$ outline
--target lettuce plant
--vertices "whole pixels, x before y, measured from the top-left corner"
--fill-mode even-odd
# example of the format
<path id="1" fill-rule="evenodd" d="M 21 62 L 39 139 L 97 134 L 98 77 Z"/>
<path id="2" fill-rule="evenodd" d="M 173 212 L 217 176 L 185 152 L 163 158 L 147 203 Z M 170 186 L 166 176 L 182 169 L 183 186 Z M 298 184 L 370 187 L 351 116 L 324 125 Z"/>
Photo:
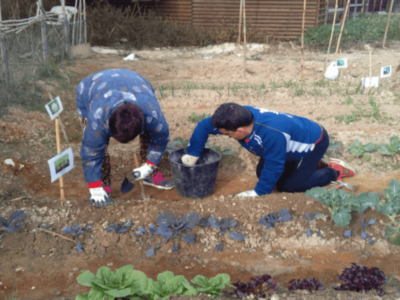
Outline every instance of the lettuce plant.
<path id="1" fill-rule="evenodd" d="M 133 300 L 143 299 L 141 297 L 147 289 L 148 282 L 148 278 L 143 272 L 133 269 L 133 265 L 127 265 L 118 269 L 113 272 L 107 267 L 100 267 L 98 270 L 96 275 L 87 270 L 78 276 L 77 281 L 80 284 L 92 288 L 89 292 L 77 296 L 75 300 L 111 299 L 124 297 Z"/>
<path id="2" fill-rule="evenodd" d="M 368 292 L 373 289 L 376 289 L 378 295 L 382 297 L 384 293 L 382 289 L 382 285 L 388 281 L 388 280 L 384 273 L 376 267 L 370 268 L 363 266 L 359 266 L 352 262 L 352 267 L 344 269 L 342 274 L 337 277 L 346 283 L 334 288 L 337 290 L 344 290 L 360 292 L 364 291 Z"/>
<path id="3" fill-rule="evenodd" d="M 360 213 L 364 212 L 368 207 L 372 207 L 374 203 L 367 201 L 360 195 L 355 197 L 353 194 L 349 194 L 344 191 L 340 189 L 334 188 L 327 190 L 322 187 L 317 187 L 306 191 L 305 196 L 310 196 L 320 201 L 321 204 L 325 204 L 331 214 L 331 218 L 339 227 L 343 227 L 349 225 L 351 218 L 351 212 L 356 211 Z"/>
<path id="4" fill-rule="evenodd" d="M 157 299 L 166 300 L 173 294 L 184 294 L 187 290 L 186 286 L 190 285 L 187 281 L 183 275 L 179 275 L 175 276 L 171 271 L 166 271 L 157 275 L 157 281 L 155 281 L 150 278 L 147 279 L 147 288 L 144 290 L 148 300 L 155 300 Z M 186 283 L 186 285 L 183 284 Z"/>
<path id="5" fill-rule="evenodd" d="M 219 274 L 214 277 L 209 279 L 201 275 L 197 275 L 194 279 L 191 280 L 191 282 L 199 286 L 199 287 L 194 288 L 196 289 L 198 293 L 204 293 L 209 294 L 213 297 L 211 298 L 218 297 L 219 297 L 223 289 L 227 286 L 234 287 L 230 282 L 230 276 L 227 274 Z"/>
<path id="6" fill-rule="evenodd" d="M 25 215 L 24 211 L 20 210 L 18 210 L 13 212 L 12 212 L 10 216 L 10 221 L 8 222 L 5 218 L 0 216 L 0 225 L 2 225 L 4 230 L 5 231 L 11 233 L 16 233 L 17 231 L 18 230 L 22 228 L 23 222 L 16 223 L 19 221 L 23 218 L 25 217 Z"/>

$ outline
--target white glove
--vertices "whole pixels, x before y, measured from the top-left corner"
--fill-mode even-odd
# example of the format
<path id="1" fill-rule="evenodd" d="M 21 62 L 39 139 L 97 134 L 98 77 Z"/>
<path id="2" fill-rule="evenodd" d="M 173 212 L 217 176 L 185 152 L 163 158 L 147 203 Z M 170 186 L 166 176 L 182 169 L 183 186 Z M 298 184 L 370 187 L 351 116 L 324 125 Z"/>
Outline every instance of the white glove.
<path id="1" fill-rule="evenodd" d="M 246 191 L 238 194 L 235 196 L 243 198 L 245 197 L 252 198 L 260 196 L 253 190 L 249 190 L 251 191 Z"/>
<path id="2" fill-rule="evenodd" d="M 156 166 L 145 163 L 140 167 L 133 170 L 133 177 L 137 180 L 141 180 L 149 176 L 152 172 L 154 170 L 157 168 Z"/>
<path id="3" fill-rule="evenodd" d="M 99 187 L 97 188 L 90 188 L 89 191 L 90 192 L 89 203 L 97 207 L 101 207 L 106 206 L 113 201 L 110 198 L 108 193 L 102 188 L 104 187 Z"/>
<path id="4" fill-rule="evenodd" d="M 199 157 L 192 156 L 187 154 L 186 154 L 182 156 L 182 163 L 187 166 L 194 166 L 199 158 Z"/>

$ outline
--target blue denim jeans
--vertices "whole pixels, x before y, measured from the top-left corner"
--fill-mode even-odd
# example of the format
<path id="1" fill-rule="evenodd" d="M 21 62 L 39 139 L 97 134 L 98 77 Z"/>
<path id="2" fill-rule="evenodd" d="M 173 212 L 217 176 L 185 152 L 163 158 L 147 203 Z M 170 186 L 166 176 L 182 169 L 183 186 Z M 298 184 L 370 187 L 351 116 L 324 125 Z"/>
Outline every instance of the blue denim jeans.
<path id="1" fill-rule="evenodd" d="M 303 192 L 314 187 L 321 187 L 327 185 L 332 181 L 336 181 L 338 174 L 334 169 L 327 167 L 322 168 L 317 170 L 317 166 L 329 146 L 329 136 L 326 130 L 322 126 L 323 138 L 318 142 L 313 151 L 308 154 L 301 159 L 296 161 L 287 161 L 283 172 L 276 183 L 277 190 L 281 192 Z M 260 176 L 261 172 L 264 167 L 264 160 L 261 156 L 256 171 L 258 179 Z"/>

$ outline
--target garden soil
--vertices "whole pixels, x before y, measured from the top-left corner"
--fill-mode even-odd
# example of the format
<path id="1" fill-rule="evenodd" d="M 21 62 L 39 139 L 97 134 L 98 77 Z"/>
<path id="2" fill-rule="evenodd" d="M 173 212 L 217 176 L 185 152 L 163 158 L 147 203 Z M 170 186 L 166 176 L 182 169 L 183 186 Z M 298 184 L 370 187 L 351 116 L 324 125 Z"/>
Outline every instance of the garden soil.
<path id="1" fill-rule="evenodd" d="M 300 48 L 292 43 L 278 43 L 274 45 L 250 45 L 247 52 L 248 60 L 244 63 L 242 46 L 228 44 L 199 49 L 194 48 L 176 49 L 169 48 L 134 51 L 138 61 L 123 61 L 124 55 L 106 55 L 93 52 L 91 57 L 60 65 L 60 72 L 68 83 L 68 89 L 56 80 L 44 79 L 35 83 L 41 87 L 43 97 L 48 99 L 48 93 L 60 96 L 64 106 L 62 118 L 69 142 L 61 134 L 61 148 L 73 148 L 75 168 L 64 176 L 66 205 L 61 207 L 59 181 L 51 183 L 47 160 L 56 154 L 55 126 L 46 113 L 13 106 L 0 119 L 0 215 L 8 218 L 11 212 L 18 209 L 26 213 L 22 232 L 15 234 L 4 233 L 0 242 L 0 298 L 11 297 L 17 292 L 17 299 L 70 299 L 89 290 L 76 282 L 77 276 L 85 270 L 96 272 L 101 265 L 114 269 L 130 263 L 154 280 L 158 273 L 169 270 L 190 280 L 199 274 L 208 277 L 221 273 L 229 274 L 232 282 L 249 281 L 252 276 L 268 274 L 280 283 L 276 294 L 281 299 L 380 299 L 374 290 L 367 294 L 337 291 L 332 288 L 342 282 L 337 277 L 353 263 L 381 269 L 391 281 L 382 299 L 400 299 L 400 248 L 389 243 L 384 237 L 384 227 L 390 223 L 387 217 L 373 210 L 353 215 L 349 226 L 340 228 L 329 217 L 308 223 L 303 214 L 319 212 L 329 215 L 328 210 L 316 200 L 301 193 L 290 194 L 276 192 L 253 199 L 238 199 L 236 194 L 253 188 L 257 181 L 255 174 L 257 158 L 240 148 L 236 141 L 222 136 L 210 136 L 210 144 L 223 148 L 233 148 L 233 155 L 222 157 L 215 192 L 204 199 L 190 199 L 179 196 L 175 190 L 158 190 L 145 185 L 145 192 L 152 198 L 142 202 L 139 183 L 130 193 L 120 194 L 120 184 L 134 167 L 133 154 L 139 151 L 138 140 L 122 145 L 112 139 L 109 148 L 112 166 L 112 197 L 115 203 L 104 208 L 94 208 L 87 203 L 88 189 L 84 177 L 79 154 L 81 131 L 75 104 L 74 90 L 79 81 L 93 72 L 111 68 L 127 68 L 142 74 L 153 84 L 158 99 L 170 127 L 171 138 L 189 138 L 196 124 L 187 118 L 193 114 L 212 114 L 219 105 L 225 102 L 235 102 L 305 116 L 323 125 L 330 134 L 333 145 L 328 154 L 344 160 L 357 168 L 357 175 L 343 181 L 359 184 L 358 192 L 375 192 L 381 195 L 391 179 L 400 180 L 398 156 L 386 157 L 376 152 L 361 158 L 354 158 L 346 148 L 357 140 L 364 143 L 389 143 L 390 137 L 399 136 L 400 98 L 400 72 L 396 72 L 400 59 L 400 45 L 392 43 L 385 49 L 363 44 L 346 49 L 338 55 L 348 59 L 348 68 L 340 70 L 340 77 L 334 81 L 323 80 L 325 53 L 306 48 L 304 68 L 300 68 Z M 247 236 L 244 242 L 234 241 L 212 229 L 197 227 L 192 231 L 197 235 L 196 243 L 188 246 L 179 240 L 179 253 L 171 252 L 172 241 L 160 246 L 153 258 L 148 258 L 145 251 L 153 245 L 149 237 L 136 238 L 131 234 L 139 227 L 155 223 L 160 212 L 169 212 L 178 217 L 190 212 L 197 212 L 202 217 L 226 217 L 237 220 L 243 227 L 239 231 Z M 323 279 L 326 290 L 322 292 L 289 292 L 286 287 L 291 279 L 311 278 Z M 379 89 L 359 89 L 361 77 L 370 76 L 369 54 L 372 50 L 372 76 L 379 76 L 381 66 L 392 65 L 392 77 L 382 79 Z M 267 230 L 257 223 L 261 216 L 288 208 L 293 219 Z M 94 226 L 72 242 L 42 229 L 72 238 L 63 232 L 63 227 L 75 224 Z M 361 218 L 368 220 L 375 218 L 378 222 L 365 230 L 376 243 L 372 246 L 360 237 Z M 133 221 L 131 230 L 124 234 L 107 233 L 105 229 L 110 224 Z M 169 162 L 166 154 L 160 168 L 171 179 Z M 234 299 L 233 289 L 226 289 L 221 298 Z M 218 254 L 214 248 L 221 239 L 225 249 Z M 353 229 L 353 236 L 347 239 L 342 236 L 346 229 Z M 75 251 L 78 240 L 83 244 L 84 253 Z M 311 237 L 305 236 L 309 226 L 313 233 Z M 5 159 L 12 159 L 15 165 L 5 164 Z M 199 295 L 193 299 L 207 299 L 208 295 Z M 161 242 L 158 235 L 153 243 Z"/>

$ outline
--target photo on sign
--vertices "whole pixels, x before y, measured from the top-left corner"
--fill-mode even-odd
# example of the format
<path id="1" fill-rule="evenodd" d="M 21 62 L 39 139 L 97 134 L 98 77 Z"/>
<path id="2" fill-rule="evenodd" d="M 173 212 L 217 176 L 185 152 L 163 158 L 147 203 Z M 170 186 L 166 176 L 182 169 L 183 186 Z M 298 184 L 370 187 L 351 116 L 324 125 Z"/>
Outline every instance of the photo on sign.
<path id="1" fill-rule="evenodd" d="M 381 67 L 381 72 L 380 77 L 382 78 L 386 78 L 391 76 L 392 70 L 392 66 L 383 66 L 385 67 Z"/>
<path id="2" fill-rule="evenodd" d="M 62 152 L 49 160 L 48 161 L 49 166 L 51 175 L 51 182 L 53 182 L 74 168 L 74 160 L 73 155 L 72 148 L 68 148 L 68 149 Z"/>
<path id="3" fill-rule="evenodd" d="M 45 105 L 47 111 L 50 116 L 51 120 L 53 120 L 60 115 L 63 110 L 63 107 L 60 99 L 57 95 L 57 97 Z"/>
<path id="4" fill-rule="evenodd" d="M 343 58 L 341 59 L 337 59 L 337 67 L 340 68 L 347 68 L 347 58 Z"/>

